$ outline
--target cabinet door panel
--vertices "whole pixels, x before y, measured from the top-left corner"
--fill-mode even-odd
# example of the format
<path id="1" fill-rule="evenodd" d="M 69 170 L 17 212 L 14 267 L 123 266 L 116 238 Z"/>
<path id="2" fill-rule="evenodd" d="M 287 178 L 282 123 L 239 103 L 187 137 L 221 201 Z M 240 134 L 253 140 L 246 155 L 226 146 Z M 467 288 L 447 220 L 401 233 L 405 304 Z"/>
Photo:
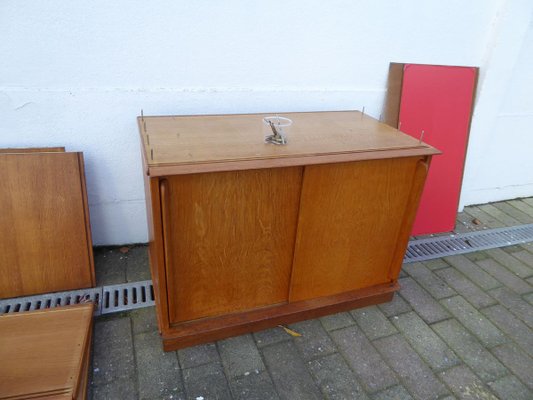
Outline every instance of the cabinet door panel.
<path id="1" fill-rule="evenodd" d="M 418 157 L 393 159 L 307 166 L 304 173 L 302 193 L 290 297 L 290 302 L 331 295 L 391 281 L 389 273 L 413 182 Z"/>
<path id="2" fill-rule="evenodd" d="M 302 178 L 302 167 L 171 176 L 162 182 L 162 205 L 165 246 L 170 322 L 173 323 L 252 309 L 273 304 L 287 302 Z"/>
<path id="3" fill-rule="evenodd" d="M 2 173 L 0 180 L 0 298 L 6 298 L 77 289 L 94 286 L 94 269 L 85 184 L 83 169 L 83 158 L 81 153 L 62 152 L 55 149 L 41 153 L 36 149 L 21 149 L 19 150 L 2 150 L 0 156 L 0 169 Z"/>

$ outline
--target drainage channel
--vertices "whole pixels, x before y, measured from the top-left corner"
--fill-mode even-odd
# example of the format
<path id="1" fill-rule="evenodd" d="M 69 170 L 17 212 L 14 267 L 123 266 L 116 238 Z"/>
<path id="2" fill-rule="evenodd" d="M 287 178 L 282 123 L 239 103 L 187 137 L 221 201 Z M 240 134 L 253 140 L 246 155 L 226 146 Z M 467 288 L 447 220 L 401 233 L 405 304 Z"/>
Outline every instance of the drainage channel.
<path id="1" fill-rule="evenodd" d="M 533 224 L 523 225 L 457 234 L 413 240 L 410 241 L 404 258 L 405 263 L 419 262 L 442 257 L 461 254 L 495 248 L 525 243 L 533 241 Z"/>
<path id="2" fill-rule="evenodd" d="M 91 301 L 95 303 L 95 315 L 101 315 L 151 306 L 155 304 L 152 280 L 142 281 L 84 289 L 72 291 L 0 300 L 0 315 L 5 314 L 37 310 L 81 303 Z M 404 259 L 405 263 L 419 262 L 442 257 L 525 243 L 533 241 L 533 224 L 523 225 L 465 233 L 411 240 L 408 245 Z"/>
<path id="3" fill-rule="evenodd" d="M 136 309 L 155 305 L 155 301 L 152 282 L 151 280 L 121 284 L 104 286 L 100 287 L 77 290 L 32 296 L 0 300 L 0 315 L 8 313 L 14 313 L 44 309 L 87 302 L 92 302 L 96 305 L 94 315 L 100 315 Z"/>

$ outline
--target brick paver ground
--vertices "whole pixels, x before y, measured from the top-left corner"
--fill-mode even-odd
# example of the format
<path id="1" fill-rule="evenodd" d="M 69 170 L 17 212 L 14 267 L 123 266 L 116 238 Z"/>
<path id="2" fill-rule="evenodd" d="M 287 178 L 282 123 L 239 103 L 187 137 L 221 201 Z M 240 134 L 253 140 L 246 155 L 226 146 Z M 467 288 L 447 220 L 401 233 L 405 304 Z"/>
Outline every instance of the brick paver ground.
<path id="1" fill-rule="evenodd" d="M 533 400 L 533 243 L 405 265 L 400 283 L 402 287 L 391 303 L 364 308 L 290 325 L 302 337 L 291 337 L 280 327 L 168 353 L 162 351 L 153 307 L 96 318 L 90 391 L 91 399 L 189 399 L 198 400 L 221 399 L 359 399 L 374 400 L 397 399 L 474 399 Z M 457 233 L 533 222 L 533 199 L 525 199 L 470 207 L 458 216 Z M 97 281 L 99 285 L 150 279 L 146 246 L 133 246 L 125 255 L 116 248 L 95 248 Z"/>

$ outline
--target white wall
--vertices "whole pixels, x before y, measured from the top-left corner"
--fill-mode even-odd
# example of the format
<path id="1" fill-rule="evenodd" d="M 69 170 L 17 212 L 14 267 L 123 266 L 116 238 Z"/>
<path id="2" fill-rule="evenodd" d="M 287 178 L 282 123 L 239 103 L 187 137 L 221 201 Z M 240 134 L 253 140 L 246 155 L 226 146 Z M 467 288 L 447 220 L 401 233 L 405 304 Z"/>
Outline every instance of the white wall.
<path id="1" fill-rule="evenodd" d="M 532 122 L 532 103 L 523 82 L 526 78 L 531 89 L 531 34 L 525 39 L 529 22 L 521 22 L 517 28 L 502 15 L 517 13 L 515 4 L 530 20 L 531 8 L 526 0 L 448 0 L 444 2 L 421 0 L 339 1 L 159 1 L 73 1 L 2 0 L 0 9 L 0 147 L 46 146 L 65 145 L 69 151 L 84 151 L 94 244 L 146 242 L 146 223 L 140 154 L 135 118 L 142 108 L 147 115 L 362 109 L 376 116 L 381 113 L 389 61 L 482 66 L 498 66 L 499 51 L 492 51 L 505 32 L 521 39 L 515 54 L 516 72 L 508 83 L 507 100 L 498 105 L 498 125 L 490 133 L 480 127 L 474 133 L 481 145 L 470 146 L 463 203 L 492 200 L 506 195 L 533 195 L 531 172 L 516 174 L 522 166 L 531 167 L 531 159 L 523 147 L 533 144 L 532 135 L 525 135 Z M 480 96 L 495 90 L 495 78 L 487 75 L 485 85 L 480 85 Z M 512 185 L 521 189 L 515 192 L 495 189 Z M 480 152 L 501 158 L 492 162 L 482 157 Z M 523 144 L 509 146 L 507 138 L 511 136 Z M 486 106 L 482 119 L 490 114 L 491 107 Z M 519 150 L 517 161 L 511 150 Z M 496 184 L 494 170 L 499 170 Z"/>
<path id="2" fill-rule="evenodd" d="M 503 6 L 496 20 L 495 33 L 487 46 L 487 56 L 482 66 L 485 72 L 480 82 L 478 97 L 471 129 L 471 133 L 460 206 L 533 195 L 533 2 L 529 0 L 510 0 Z"/>

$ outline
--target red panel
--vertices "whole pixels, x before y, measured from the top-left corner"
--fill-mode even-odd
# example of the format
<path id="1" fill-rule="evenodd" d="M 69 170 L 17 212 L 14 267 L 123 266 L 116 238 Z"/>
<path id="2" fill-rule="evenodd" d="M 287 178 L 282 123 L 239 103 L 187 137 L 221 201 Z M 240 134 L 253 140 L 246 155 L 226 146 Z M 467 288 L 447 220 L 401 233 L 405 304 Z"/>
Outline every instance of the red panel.
<path id="1" fill-rule="evenodd" d="M 477 67 L 461 67 L 406 64 L 404 68 L 399 118 L 402 131 L 419 139 L 422 130 L 424 130 L 423 141 L 441 150 L 443 154 L 433 158 L 415 222 L 412 235 L 417 235 L 451 231 L 454 229 L 460 193 L 473 102 L 473 98 L 477 75 Z"/>

